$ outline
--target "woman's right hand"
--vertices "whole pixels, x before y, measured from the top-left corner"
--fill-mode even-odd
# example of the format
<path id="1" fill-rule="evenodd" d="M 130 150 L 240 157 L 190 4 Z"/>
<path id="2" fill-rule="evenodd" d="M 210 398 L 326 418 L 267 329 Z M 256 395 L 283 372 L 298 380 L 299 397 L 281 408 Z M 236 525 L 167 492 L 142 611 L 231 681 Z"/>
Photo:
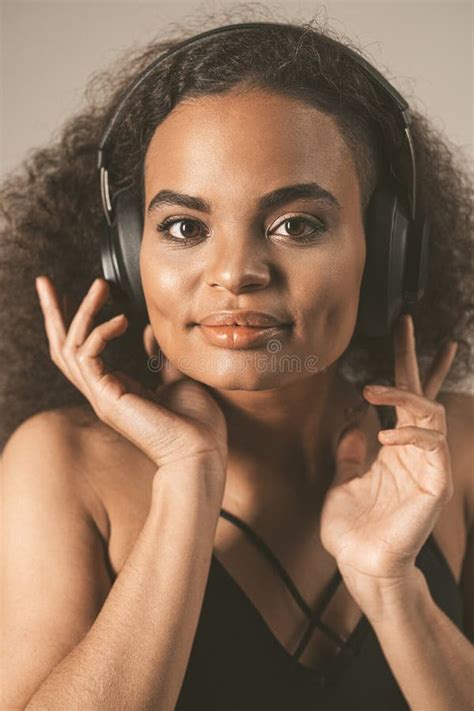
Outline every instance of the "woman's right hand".
<path id="1" fill-rule="evenodd" d="M 123 334 L 128 324 L 126 316 L 122 314 L 91 329 L 93 318 L 106 301 L 110 285 L 103 279 L 96 279 L 87 293 L 67 329 L 54 285 L 48 277 L 41 276 L 36 279 L 36 287 L 45 321 L 45 328 L 48 339 L 51 359 L 64 374 L 87 398 L 99 419 L 125 437 L 144 452 L 159 467 L 189 459 L 211 460 L 224 481 L 227 459 L 227 427 L 222 410 L 204 385 L 186 376 L 161 384 L 156 390 L 150 390 L 124 373 L 106 370 L 100 355 L 109 341 Z"/>

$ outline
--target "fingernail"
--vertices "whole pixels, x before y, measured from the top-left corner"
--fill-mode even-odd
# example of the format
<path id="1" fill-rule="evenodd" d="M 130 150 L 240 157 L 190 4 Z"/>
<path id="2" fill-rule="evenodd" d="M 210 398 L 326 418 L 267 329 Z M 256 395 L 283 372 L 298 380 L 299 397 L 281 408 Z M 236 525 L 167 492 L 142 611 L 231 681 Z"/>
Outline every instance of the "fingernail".
<path id="1" fill-rule="evenodd" d="M 383 393 L 388 391 L 389 389 L 388 387 L 380 385 L 370 385 L 366 386 L 366 388 L 369 392 L 378 393 Z"/>
<path id="2" fill-rule="evenodd" d="M 35 285 L 38 296 L 41 304 L 46 304 L 47 302 L 47 295 L 44 289 L 44 285 L 40 279 L 36 277 L 35 281 Z"/>
<path id="3" fill-rule="evenodd" d="M 100 281 L 99 279 L 95 279 L 91 286 L 89 290 L 90 295 L 95 295 L 97 292 L 100 285 Z"/>
<path id="4" fill-rule="evenodd" d="M 408 314 L 404 314 L 400 317 L 399 326 L 404 331 L 407 327 L 409 331 L 413 326 L 413 322 L 412 317 Z"/>

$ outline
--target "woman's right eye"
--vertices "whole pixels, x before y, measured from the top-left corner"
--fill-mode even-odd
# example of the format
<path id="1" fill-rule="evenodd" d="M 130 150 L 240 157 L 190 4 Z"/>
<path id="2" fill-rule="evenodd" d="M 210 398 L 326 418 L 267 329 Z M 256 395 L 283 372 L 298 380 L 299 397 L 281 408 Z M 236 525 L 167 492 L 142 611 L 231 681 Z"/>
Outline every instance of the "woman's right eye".
<path id="1" fill-rule="evenodd" d="M 156 227 L 157 231 L 163 234 L 164 238 L 169 241 L 185 243 L 198 239 L 200 230 L 195 230 L 196 226 L 200 227 L 201 225 L 198 221 L 187 218 L 169 218 L 160 223 Z M 175 235 L 172 233 L 170 228 L 178 224 L 182 225 L 176 229 Z M 186 229 L 186 225 L 188 226 L 194 226 L 194 229 Z"/>

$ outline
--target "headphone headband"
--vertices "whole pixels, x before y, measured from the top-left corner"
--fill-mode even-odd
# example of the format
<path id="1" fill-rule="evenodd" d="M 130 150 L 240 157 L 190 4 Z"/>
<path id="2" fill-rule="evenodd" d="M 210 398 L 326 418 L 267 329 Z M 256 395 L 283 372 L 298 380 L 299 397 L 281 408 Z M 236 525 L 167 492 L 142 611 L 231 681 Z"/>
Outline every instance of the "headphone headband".
<path id="1" fill-rule="evenodd" d="M 116 110 L 107 125 L 101 139 L 98 150 L 98 160 L 97 165 L 99 172 L 102 203 L 105 218 L 110 227 L 113 222 L 113 208 L 109 190 L 108 171 L 106 161 L 106 147 L 116 123 L 123 113 L 130 98 L 148 77 L 168 58 L 177 54 L 187 46 L 198 44 L 210 37 L 220 33 L 267 27 L 292 27 L 301 31 L 301 26 L 285 23 L 254 22 L 233 24 L 212 29 L 186 39 L 163 53 L 143 70 L 129 85 L 125 91 Z M 414 144 L 410 128 L 410 119 L 408 103 L 380 72 L 365 59 L 351 48 L 331 38 L 326 38 L 331 42 L 339 46 L 373 78 L 376 83 L 394 105 L 399 118 L 402 124 L 403 135 L 405 139 L 403 145 L 409 157 L 410 173 L 409 178 L 410 184 L 406 187 L 412 221 L 416 219 L 416 164 Z"/>

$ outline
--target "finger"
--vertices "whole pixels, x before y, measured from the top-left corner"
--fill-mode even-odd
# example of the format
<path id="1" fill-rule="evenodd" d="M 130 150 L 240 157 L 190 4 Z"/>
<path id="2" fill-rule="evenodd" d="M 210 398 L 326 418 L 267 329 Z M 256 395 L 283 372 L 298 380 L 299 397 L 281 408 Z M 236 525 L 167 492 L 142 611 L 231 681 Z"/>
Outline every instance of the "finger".
<path id="1" fill-rule="evenodd" d="M 175 415 L 164 405 L 159 402 L 159 398 L 138 382 L 133 380 L 126 374 L 118 372 L 107 372 L 100 355 L 109 341 L 123 333 L 128 325 L 128 319 L 122 314 L 102 324 L 94 329 L 77 352 L 77 358 L 83 374 L 95 396 L 93 405 L 99 417 L 145 452 L 159 467 L 167 461 L 162 452 L 174 447 L 177 436 Z M 133 417 L 130 421 L 129 408 L 133 410 Z"/>
<path id="2" fill-rule="evenodd" d="M 420 378 L 417 359 L 414 326 L 411 315 L 404 314 L 398 318 L 394 332 L 395 375 L 395 383 L 396 387 L 422 394 Z"/>
<path id="3" fill-rule="evenodd" d="M 385 430 L 378 433 L 380 440 L 384 446 L 403 446 L 412 445 L 418 449 L 426 452 L 427 463 L 415 470 L 411 467 L 409 472 L 417 481 L 419 486 L 424 492 L 446 502 L 452 497 L 453 488 L 451 470 L 450 453 L 445 434 L 439 431 L 413 426 L 405 426 L 390 430 Z M 412 458 L 410 454 L 410 462 Z"/>
<path id="4" fill-rule="evenodd" d="M 78 365 L 76 358 L 76 354 L 78 349 L 82 344 L 90 331 L 93 320 L 96 314 L 104 304 L 108 296 L 108 285 L 106 281 L 101 279 L 94 280 L 71 321 L 62 349 L 62 356 L 67 365 L 70 372 L 76 380 L 76 384 L 90 401 L 93 395 Z"/>
<path id="5" fill-rule="evenodd" d="M 81 347 L 77 349 L 75 356 L 77 364 L 83 378 L 97 402 L 103 393 L 105 385 L 110 389 L 110 396 L 114 398 L 121 395 L 124 389 L 123 385 L 111 374 L 106 372 L 103 361 L 100 357 L 108 342 L 124 333 L 128 325 L 128 320 L 124 314 L 120 314 L 96 327 L 89 335 Z M 103 381 L 106 375 L 108 380 Z"/>
<path id="6" fill-rule="evenodd" d="M 53 361 L 74 386 L 78 388 L 83 395 L 89 399 L 91 394 L 74 361 L 68 358 L 65 352 L 65 344 L 67 340 L 67 334 L 63 310 L 59 304 L 59 299 L 54 286 L 50 280 L 46 277 L 41 276 L 36 279 L 36 286 L 45 319 L 45 326 L 50 346 L 50 356 Z M 64 304 L 64 294 L 61 302 Z"/>
<path id="7" fill-rule="evenodd" d="M 35 284 L 41 307 L 44 318 L 45 330 L 48 338 L 50 355 L 54 363 L 70 378 L 70 374 L 68 368 L 63 358 L 62 349 L 66 336 L 66 330 L 63 317 L 58 301 L 55 289 L 48 277 L 40 276 L 35 279 Z"/>
<path id="8" fill-rule="evenodd" d="M 73 350 L 82 345 L 90 331 L 93 319 L 107 299 L 109 287 L 106 281 L 101 278 L 94 280 L 71 322 L 66 338 L 65 345 L 68 351 Z"/>
<path id="9" fill-rule="evenodd" d="M 423 428 L 416 426 L 403 426 L 398 428 L 386 430 L 382 430 L 378 432 L 379 437 L 383 444 L 392 445 L 401 445 L 412 444 L 426 451 L 436 451 L 445 446 L 446 442 L 445 436 L 442 432 L 432 429 Z"/>
<path id="10" fill-rule="evenodd" d="M 363 393 L 366 398 L 370 401 L 379 404 L 391 405 L 395 407 L 408 415 L 410 420 L 427 427 L 433 429 L 446 433 L 446 425 L 445 410 L 443 405 L 437 401 L 431 400 L 422 395 L 401 389 L 388 386 L 369 385 L 365 387 Z"/>
<path id="11" fill-rule="evenodd" d="M 451 340 L 441 347 L 432 363 L 423 383 L 423 391 L 426 397 L 435 400 L 450 369 L 456 355 L 459 346 L 458 342 Z"/>

